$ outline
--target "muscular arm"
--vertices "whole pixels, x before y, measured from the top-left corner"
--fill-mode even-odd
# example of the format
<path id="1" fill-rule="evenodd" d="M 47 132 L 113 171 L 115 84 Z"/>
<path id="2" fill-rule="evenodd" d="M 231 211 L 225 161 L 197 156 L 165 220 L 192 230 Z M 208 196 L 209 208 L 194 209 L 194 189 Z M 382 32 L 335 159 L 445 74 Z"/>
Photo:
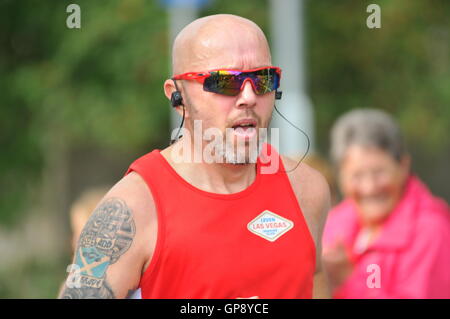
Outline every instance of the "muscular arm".
<path id="1" fill-rule="evenodd" d="M 141 275 L 151 253 L 151 247 L 149 231 L 150 227 L 149 216 L 145 214 L 145 208 L 149 203 L 143 203 L 138 198 L 147 198 L 136 195 L 147 191 L 132 180 L 137 178 L 132 177 L 118 183 L 104 198 L 92 214 L 81 233 L 74 256 L 72 268 L 73 272 L 69 276 L 60 294 L 60 298 L 97 298 L 106 299 L 126 297 L 129 291 L 137 288 Z"/>
<path id="2" fill-rule="evenodd" d="M 331 298 L 330 292 L 329 285 L 322 263 L 322 239 L 323 231 L 328 213 L 330 209 L 330 196 L 329 187 L 322 175 L 321 177 L 323 184 L 322 188 L 323 192 L 321 197 L 319 194 L 319 202 L 317 202 L 315 206 L 315 210 L 313 213 L 313 220 L 316 224 L 317 229 L 314 236 L 315 237 L 316 251 L 316 272 L 314 276 L 313 297 L 315 299 L 324 299 Z"/>
<path id="3" fill-rule="evenodd" d="M 328 186 L 326 186 L 326 193 L 323 199 L 322 198 L 323 202 L 317 204 L 317 209 L 315 215 L 315 222 L 317 225 L 316 237 L 315 241 L 316 245 L 316 271 L 314 276 L 313 297 L 315 299 L 324 299 L 331 298 L 329 286 L 326 275 L 323 268 L 322 261 L 322 236 L 326 218 L 330 209 L 330 196 Z"/>
<path id="4" fill-rule="evenodd" d="M 325 179 L 320 173 L 303 163 L 301 163 L 296 170 L 287 174 L 303 212 L 307 224 L 315 244 L 316 252 L 316 266 L 314 278 L 313 294 L 313 298 L 330 298 L 326 277 L 323 271 L 321 253 L 322 255 L 322 248 L 321 241 L 323 230 L 328 212 L 330 208 L 330 193 L 328 184 Z M 287 171 L 298 163 L 283 156 L 283 162 Z"/>
<path id="5" fill-rule="evenodd" d="M 60 297 L 67 298 L 103 298 L 108 299 L 116 297 L 107 274 L 108 268 L 118 262 L 121 257 L 126 253 L 132 244 L 135 236 L 136 230 L 135 222 L 131 210 L 121 198 L 110 198 L 103 201 L 93 213 L 83 230 L 79 239 L 74 258 L 75 269 L 79 272 L 79 277 L 71 288 L 67 284 Z"/>
<path id="6" fill-rule="evenodd" d="M 331 298 L 329 286 L 325 272 L 324 272 L 322 268 L 320 271 L 316 270 L 316 272 L 314 276 L 313 291 L 313 299 L 329 299 Z"/>

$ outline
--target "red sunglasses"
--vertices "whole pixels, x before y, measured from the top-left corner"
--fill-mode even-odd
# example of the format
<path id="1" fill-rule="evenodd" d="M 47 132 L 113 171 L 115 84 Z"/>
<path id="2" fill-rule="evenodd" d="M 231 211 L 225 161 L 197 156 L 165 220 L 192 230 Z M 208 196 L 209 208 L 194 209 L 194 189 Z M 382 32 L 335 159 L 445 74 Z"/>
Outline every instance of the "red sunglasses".
<path id="1" fill-rule="evenodd" d="M 203 84 L 204 91 L 231 96 L 236 96 L 243 89 L 245 81 L 249 80 L 256 94 L 261 95 L 270 92 L 275 91 L 279 88 L 281 75 L 281 68 L 271 66 L 247 70 L 218 69 L 202 72 L 188 72 L 172 77 L 173 80 L 195 80 L 198 82 Z"/>

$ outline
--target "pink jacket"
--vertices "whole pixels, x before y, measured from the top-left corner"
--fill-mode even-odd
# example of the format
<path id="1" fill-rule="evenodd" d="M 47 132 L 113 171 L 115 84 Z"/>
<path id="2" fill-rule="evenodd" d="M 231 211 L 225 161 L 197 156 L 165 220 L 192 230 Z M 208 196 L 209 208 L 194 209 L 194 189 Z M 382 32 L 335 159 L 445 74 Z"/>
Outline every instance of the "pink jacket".
<path id="1" fill-rule="evenodd" d="M 352 253 L 351 258 L 354 264 L 353 272 L 342 285 L 333 292 L 333 298 L 450 298 L 450 211 L 446 202 L 432 195 L 425 185 L 416 176 L 411 176 L 407 182 L 405 192 L 401 200 L 385 222 L 378 238 L 361 253 Z M 351 200 L 345 200 L 331 211 L 324 230 L 323 243 L 324 250 L 335 242 L 336 238 L 341 238 L 349 252 L 353 252 L 353 245 L 360 228 L 355 207 Z M 373 277 L 378 272 L 380 276 L 379 287 L 374 287 Z"/>

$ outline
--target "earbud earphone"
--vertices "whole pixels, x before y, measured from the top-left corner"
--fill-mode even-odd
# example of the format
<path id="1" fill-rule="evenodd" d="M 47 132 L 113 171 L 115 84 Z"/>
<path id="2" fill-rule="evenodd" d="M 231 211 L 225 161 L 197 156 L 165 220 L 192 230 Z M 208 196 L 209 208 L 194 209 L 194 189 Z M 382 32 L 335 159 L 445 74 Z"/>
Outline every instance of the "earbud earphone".
<path id="1" fill-rule="evenodd" d="M 176 81 L 177 80 L 172 79 L 174 83 L 176 90 L 177 91 L 172 92 L 170 100 L 171 100 L 171 104 L 174 108 L 179 106 L 183 106 L 183 111 L 182 120 L 179 127 L 175 138 L 170 140 L 170 145 L 180 138 L 179 134 L 184 122 L 185 118 L 185 109 L 182 101 L 182 97 L 181 93 L 178 88 Z"/>
<path id="2" fill-rule="evenodd" d="M 275 99 L 280 100 L 282 97 L 282 91 L 278 91 L 278 89 L 275 93 Z"/>
<path id="3" fill-rule="evenodd" d="M 175 80 L 173 80 L 173 81 L 175 85 L 176 91 L 172 92 L 171 97 L 171 103 L 172 107 L 176 107 L 182 105 L 182 97 L 181 93 L 178 88 Z"/>

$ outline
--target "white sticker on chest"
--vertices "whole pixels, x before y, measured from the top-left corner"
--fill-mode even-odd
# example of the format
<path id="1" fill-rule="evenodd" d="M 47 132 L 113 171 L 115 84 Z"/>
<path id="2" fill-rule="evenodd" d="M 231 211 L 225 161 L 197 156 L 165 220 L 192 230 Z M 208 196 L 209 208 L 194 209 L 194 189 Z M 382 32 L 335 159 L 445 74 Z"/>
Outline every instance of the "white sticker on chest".
<path id="1" fill-rule="evenodd" d="M 269 241 L 273 242 L 279 238 L 288 231 L 293 228 L 294 224 L 293 222 L 285 218 L 267 210 L 265 210 L 248 224 L 247 227 L 249 231 Z"/>

